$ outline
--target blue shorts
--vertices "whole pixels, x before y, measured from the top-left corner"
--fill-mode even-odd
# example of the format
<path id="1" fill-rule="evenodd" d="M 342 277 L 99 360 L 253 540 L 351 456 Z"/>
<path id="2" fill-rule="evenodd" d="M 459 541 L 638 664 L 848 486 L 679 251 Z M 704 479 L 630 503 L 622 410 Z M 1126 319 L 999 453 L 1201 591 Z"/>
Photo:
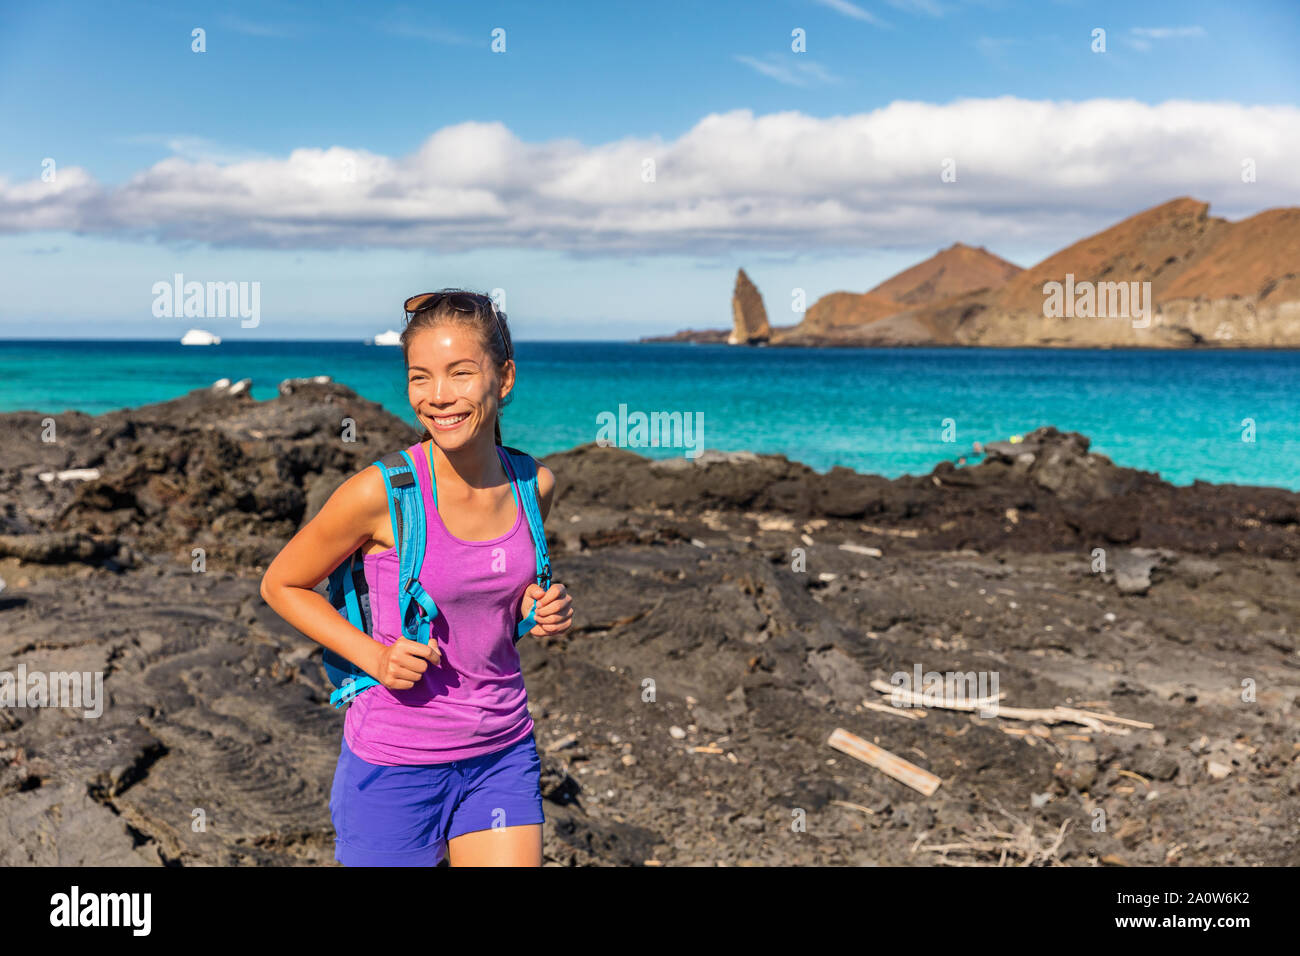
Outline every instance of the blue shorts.
<path id="1" fill-rule="evenodd" d="M 386 766 L 372 764 L 355 755 L 343 740 L 331 791 L 330 808 L 336 835 L 336 860 L 347 866 L 436 866 L 445 854 L 445 842 L 465 833 L 499 827 L 545 823 L 540 790 L 540 762 L 533 733 L 520 741 L 493 753 L 454 762 L 428 765 Z"/>

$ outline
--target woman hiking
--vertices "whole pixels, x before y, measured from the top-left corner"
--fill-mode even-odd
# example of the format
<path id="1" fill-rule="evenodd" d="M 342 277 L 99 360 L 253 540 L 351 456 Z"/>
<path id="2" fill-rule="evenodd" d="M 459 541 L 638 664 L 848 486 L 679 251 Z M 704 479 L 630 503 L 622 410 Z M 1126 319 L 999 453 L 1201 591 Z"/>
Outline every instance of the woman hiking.
<path id="1" fill-rule="evenodd" d="M 534 637 L 564 632 L 572 623 L 571 599 L 561 583 L 544 590 L 536 581 L 534 543 L 511 484 L 513 475 L 501 445 L 499 411 L 516 382 L 512 342 L 505 315 L 485 296 L 454 289 L 414 296 L 404 303 L 408 320 L 401 336 L 410 404 L 426 434 L 409 450 L 425 505 L 427 550 L 418 580 L 438 606 L 427 645 L 401 635 L 398 584 L 399 569 L 384 478 L 377 467 L 366 467 L 343 483 L 270 564 L 262 580 L 261 595 L 288 623 L 379 680 L 348 706 L 330 801 L 338 861 L 345 865 L 390 866 L 468 865 L 541 866 L 543 813 L 539 781 L 540 766 L 515 639 L 517 627 L 532 608 Z M 353 626 L 314 588 L 360 546 L 372 605 L 374 637 Z M 549 511 L 555 480 L 550 469 L 537 465 L 538 499 L 543 521 Z"/>

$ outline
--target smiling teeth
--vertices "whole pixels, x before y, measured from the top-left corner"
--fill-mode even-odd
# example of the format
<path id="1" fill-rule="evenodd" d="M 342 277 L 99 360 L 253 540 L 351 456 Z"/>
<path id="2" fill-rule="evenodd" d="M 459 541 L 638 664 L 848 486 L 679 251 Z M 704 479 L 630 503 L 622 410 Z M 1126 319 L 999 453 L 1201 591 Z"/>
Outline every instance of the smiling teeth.
<path id="1" fill-rule="evenodd" d="M 465 413 L 463 414 L 447 418 L 434 418 L 435 423 L 441 426 L 445 426 L 454 424 L 469 416 Z"/>

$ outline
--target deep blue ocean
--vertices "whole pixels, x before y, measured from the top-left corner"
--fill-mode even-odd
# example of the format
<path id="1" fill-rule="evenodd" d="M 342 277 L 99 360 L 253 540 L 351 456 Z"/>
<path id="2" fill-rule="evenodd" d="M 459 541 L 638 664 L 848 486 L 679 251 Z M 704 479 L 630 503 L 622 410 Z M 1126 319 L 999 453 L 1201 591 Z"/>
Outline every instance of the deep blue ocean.
<path id="1" fill-rule="evenodd" d="M 516 392 L 503 417 L 503 441 L 538 456 L 596 440 L 601 413 L 681 412 L 702 423 L 702 447 L 783 454 L 823 472 L 836 465 L 886 476 L 928 473 L 937 462 L 970 453 L 972 442 L 1003 439 L 1048 424 L 1089 435 L 1093 448 L 1123 465 L 1151 470 L 1177 485 L 1199 480 L 1300 489 L 1300 350 L 1218 351 L 970 349 L 798 349 L 576 341 L 518 343 Z M 412 423 L 400 348 L 345 342 L 227 342 L 211 347 L 186 347 L 174 342 L 0 340 L 0 410 L 101 412 L 171 399 L 221 378 L 252 379 L 255 399 L 273 398 L 283 378 L 326 374 Z M 681 456 L 684 448 L 632 448 L 649 457 Z"/>

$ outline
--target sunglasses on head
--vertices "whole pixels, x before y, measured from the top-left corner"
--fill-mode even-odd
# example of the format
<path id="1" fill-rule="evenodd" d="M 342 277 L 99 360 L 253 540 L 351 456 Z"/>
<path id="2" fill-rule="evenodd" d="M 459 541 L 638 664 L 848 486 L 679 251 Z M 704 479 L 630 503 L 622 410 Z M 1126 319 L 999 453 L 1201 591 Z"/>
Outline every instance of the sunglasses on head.
<path id="1" fill-rule="evenodd" d="M 404 312 L 407 321 L 415 314 L 429 310 L 446 301 L 454 310 L 477 314 L 485 309 L 491 312 L 496 322 L 499 335 L 508 360 L 513 358 L 513 350 L 505 336 L 500 317 L 491 298 L 481 294 L 465 292 L 435 292 L 419 294 L 408 298 L 404 303 Z"/>

